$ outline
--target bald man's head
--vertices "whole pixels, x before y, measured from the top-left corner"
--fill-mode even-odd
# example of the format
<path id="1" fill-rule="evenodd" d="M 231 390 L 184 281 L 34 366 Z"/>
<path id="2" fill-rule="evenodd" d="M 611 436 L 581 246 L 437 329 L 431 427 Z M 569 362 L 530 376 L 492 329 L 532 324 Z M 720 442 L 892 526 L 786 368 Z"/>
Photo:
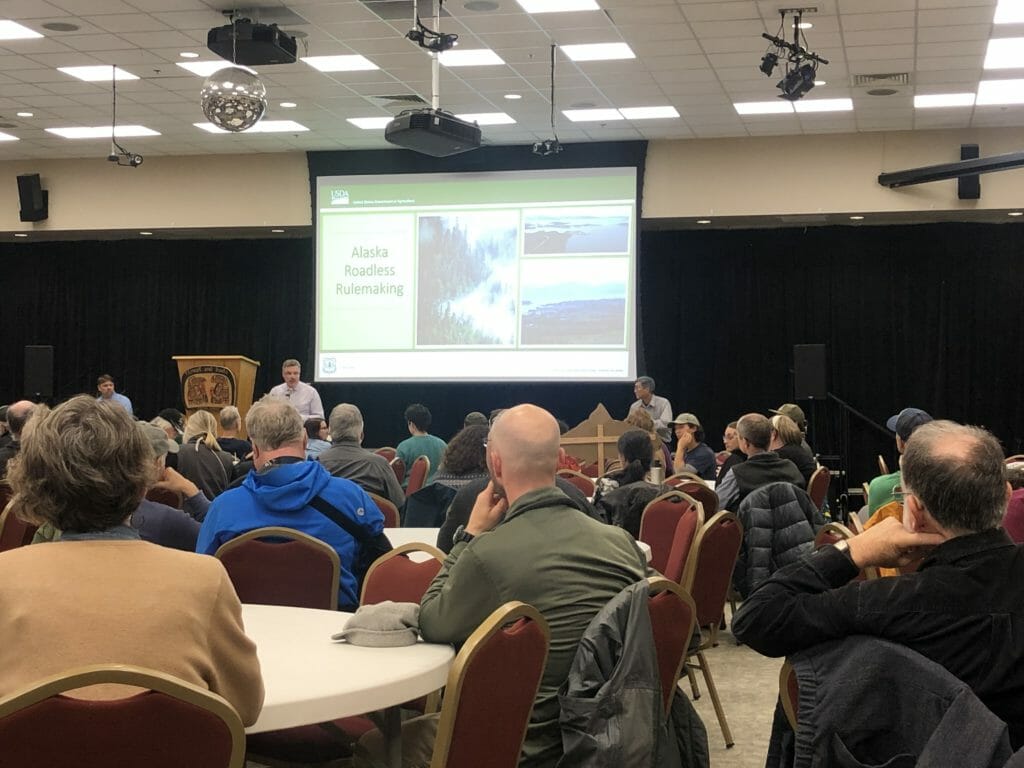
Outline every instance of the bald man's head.
<path id="1" fill-rule="evenodd" d="M 548 411 L 533 405 L 525 404 L 508 409 L 502 413 L 491 429 L 488 440 L 488 453 L 489 465 L 496 482 L 507 488 L 533 488 L 553 485 L 558 459 L 560 436 L 558 425 L 554 417 Z"/>
<path id="2" fill-rule="evenodd" d="M 30 401 L 23 400 L 13 403 L 8 407 L 7 416 L 8 425 L 12 435 L 19 440 L 25 425 L 31 417 L 35 409 L 35 404 Z"/>

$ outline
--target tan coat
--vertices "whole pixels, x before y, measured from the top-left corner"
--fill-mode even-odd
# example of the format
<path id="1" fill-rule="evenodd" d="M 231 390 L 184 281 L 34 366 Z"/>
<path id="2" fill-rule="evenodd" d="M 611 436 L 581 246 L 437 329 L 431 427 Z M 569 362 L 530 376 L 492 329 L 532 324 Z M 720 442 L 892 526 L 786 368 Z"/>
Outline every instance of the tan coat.
<path id="1" fill-rule="evenodd" d="M 33 681 L 79 666 L 100 663 L 126 663 L 155 669 L 207 688 L 230 701 L 246 725 L 254 723 L 262 707 L 264 692 L 255 645 L 244 633 L 240 602 L 221 563 L 212 557 L 174 550 L 138 540 L 91 540 L 40 544 L 3 552 L 0 561 L 0 698 Z"/>

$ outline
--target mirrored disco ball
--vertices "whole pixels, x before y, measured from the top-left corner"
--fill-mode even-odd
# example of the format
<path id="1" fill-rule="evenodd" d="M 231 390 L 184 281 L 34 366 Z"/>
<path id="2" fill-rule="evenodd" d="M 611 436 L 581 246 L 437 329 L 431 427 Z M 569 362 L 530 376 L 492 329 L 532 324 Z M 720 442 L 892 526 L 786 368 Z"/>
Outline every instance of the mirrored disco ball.
<path id="1" fill-rule="evenodd" d="M 211 123 L 222 129 L 233 132 L 242 132 L 254 126 L 263 116 L 267 107 L 267 99 L 266 88 L 257 75 L 237 67 L 226 67 L 212 74 L 205 80 L 201 92 L 201 101 L 204 114 Z"/>

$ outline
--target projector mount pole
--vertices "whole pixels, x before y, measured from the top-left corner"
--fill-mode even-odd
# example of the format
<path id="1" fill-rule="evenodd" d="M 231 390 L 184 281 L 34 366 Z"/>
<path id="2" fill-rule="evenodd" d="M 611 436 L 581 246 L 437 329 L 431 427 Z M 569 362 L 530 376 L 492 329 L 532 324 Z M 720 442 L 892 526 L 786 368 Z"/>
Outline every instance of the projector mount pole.
<path id="1" fill-rule="evenodd" d="M 435 50 L 431 52 L 432 62 L 432 94 L 431 105 L 433 110 L 439 110 L 440 106 L 440 64 L 439 60 L 440 52 Z M 441 4 L 444 0 L 437 0 L 435 8 L 435 22 L 434 29 L 439 32 L 440 31 L 441 9 Z"/>

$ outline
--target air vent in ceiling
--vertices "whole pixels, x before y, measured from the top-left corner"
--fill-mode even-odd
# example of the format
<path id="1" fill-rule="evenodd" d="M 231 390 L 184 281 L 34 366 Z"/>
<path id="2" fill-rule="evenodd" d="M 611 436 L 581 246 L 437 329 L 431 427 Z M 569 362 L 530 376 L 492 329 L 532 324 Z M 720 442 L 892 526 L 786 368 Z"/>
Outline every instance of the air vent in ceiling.
<path id="1" fill-rule="evenodd" d="M 395 94 L 393 95 L 373 95 L 368 98 L 389 102 L 393 102 L 417 104 L 424 104 L 427 102 L 416 94 Z"/>
<path id="2" fill-rule="evenodd" d="M 412 22 L 413 14 L 413 4 L 411 0 L 359 0 L 363 5 L 381 19 L 387 21 L 393 21 L 398 20 Z M 433 18 L 434 14 L 433 3 L 429 0 L 424 0 L 418 3 L 418 11 L 421 19 Z M 441 15 L 445 17 L 449 16 L 448 12 L 442 8 Z"/>
<path id="3" fill-rule="evenodd" d="M 874 88 L 887 86 L 892 87 L 906 86 L 910 84 L 910 74 L 905 72 L 903 73 L 858 74 L 852 75 L 852 84 L 856 87 L 870 87 Z"/>

